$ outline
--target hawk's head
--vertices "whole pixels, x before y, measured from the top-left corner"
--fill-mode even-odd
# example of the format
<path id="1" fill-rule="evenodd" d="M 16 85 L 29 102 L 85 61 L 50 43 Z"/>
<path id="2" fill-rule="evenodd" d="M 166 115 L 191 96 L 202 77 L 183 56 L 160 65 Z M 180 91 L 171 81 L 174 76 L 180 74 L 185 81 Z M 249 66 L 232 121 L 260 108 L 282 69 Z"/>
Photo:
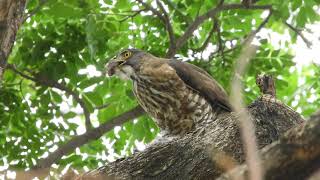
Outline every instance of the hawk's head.
<path id="1" fill-rule="evenodd" d="M 122 79 L 126 80 L 132 78 L 135 74 L 140 68 L 142 63 L 146 60 L 145 56 L 149 54 L 137 49 L 128 49 L 121 51 L 117 56 L 108 62 L 106 66 L 106 70 L 109 76 L 116 75 Z"/>

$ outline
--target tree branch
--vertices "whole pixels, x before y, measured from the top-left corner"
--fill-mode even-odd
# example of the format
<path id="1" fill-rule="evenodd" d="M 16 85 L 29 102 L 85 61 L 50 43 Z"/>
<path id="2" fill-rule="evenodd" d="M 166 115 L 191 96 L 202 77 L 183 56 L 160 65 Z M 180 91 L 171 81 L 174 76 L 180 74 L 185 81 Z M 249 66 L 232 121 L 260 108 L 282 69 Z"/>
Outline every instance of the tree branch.
<path id="1" fill-rule="evenodd" d="M 232 84 L 231 93 L 230 97 L 231 103 L 235 112 L 239 114 L 239 121 L 241 140 L 243 141 L 246 157 L 246 163 L 248 164 L 250 179 L 263 180 L 263 173 L 262 168 L 260 165 L 260 158 L 258 154 L 258 150 L 257 141 L 255 134 L 254 125 L 252 121 L 249 114 L 245 111 L 243 111 L 244 107 L 243 96 L 243 89 L 241 81 L 242 77 L 244 77 L 246 70 L 247 66 L 249 63 L 251 58 L 255 55 L 257 47 L 252 46 L 251 43 L 254 37 L 250 35 L 245 42 L 239 57 L 236 62 Z"/>
<path id="2" fill-rule="evenodd" d="M 176 48 L 178 49 L 182 47 L 185 43 L 192 35 L 193 33 L 199 26 L 201 24 L 206 20 L 214 16 L 221 11 L 227 10 L 240 9 L 245 9 L 256 10 L 263 9 L 261 10 L 271 9 L 272 6 L 270 5 L 258 5 L 247 7 L 242 4 L 221 4 L 223 5 L 218 5 L 218 6 L 210 10 L 206 13 L 202 15 L 197 17 L 189 26 L 182 36 L 178 39 L 177 40 Z M 175 51 L 172 51 L 171 54 L 175 54 Z"/>
<path id="3" fill-rule="evenodd" d="M 18 74 L 24 78 L 46 86 L 56 88 L 65 92 L 73 97 L 75 101 L 77 101 L 83 110 L 83 111 L 85 118 L 85 123 L 87 130 L 92 128 L 92 126 L 90 118 L 90 113 L 84 101 L 82 100 L 77 92 L 72 90 L 61 84 L 45 77 L 40 76 L 38 77 L 33 77 L 25 74 L 16 69 L 15 65 L 9 64 L 8 63 L 7 68 Z"/>
<path id="4" fill-rule="evenodd" d="M 10 54 L 15 41 L 16 35 L 17 32 L 21 24 L 23 15 L 24 13 L 26 0 L 6 0 L 4 1 L 0 1 L 0 81 L 2 81 L 2 77 L 5 70 L 6 69 L 7 59 L 9 55 Z"/>
<path id="5" fill-rule="evenodd" d="M 110 103 L 106 103 L 108 104 L 104 104 L 100 106 L 96 106 L 95 109 L 101 110 L 102 109 L 109 107 Z"/>
<path id="6" fill-rule="evenodd" d="M 161 20 L 164 24 L 169 36 L 169 41 L 170 45 L 169 49 L 173 49 L 177 48 L 174 46 L 176 45 L 175 40 L 174 34 L 172 26 L 170 22 L 170 19 L 167 12 L 165 10 L 163 6 L 160 1 L 156 0 L 157 4 L 161 10 L 163 14 L 163 15 L 156 9 L 141 0 L 135 0 L 138 2 L 143 5 L 146 9 L 147 10 L 149 10 Z"/>
<path id="7" fill-rule="evenodd" d="M 128 16 L 118 21 L 121 23 L 125 21 L 130 18 L 132 18 L 136 16 L 141 13 L 141 12 L 147 10 L 145 9 L 139 9 L 141 10 L 133 11 L 135 12 L 131 15 L 128 15 Z"/>
<path id="8" fill-rule="evenodd" d="M 201 47 L 194 49 L 194 51 L 199 52 L 201 52 L 205 50 L 209 43 L 212 36 L 217 29 L 216 29 L 218 24 L 217 23 L 216 21 L 213 21 L 212 27 L 206 39 L 202 45 Z"/>
<path id="9" fill-rule="evenodd" d="M 170 46 L 169 49 L 173 49 L 177 48 L 174 46 L 176 45 L 175 40 L 173 29 L 171 24 L 170 21 L 168 14 L 162 4 L 159 0 L 156 0 L 157 4 L 163 13 L 164 15 L 163 14 L 164 19 L 166 28 L 169 35 L 170 42 Z M 168 55 L 169 54 L 165 55 L 168 56 Z"/>
<path id="10" fill-rule="evenodd" d="M 287 25 L 289 28 L 300 36 L 307 46 L 309 48 L 311 48 L 312 44 L 312 42 L 307 39 L 300 30 L 294 27 L 290 24 L 285 21 L 283 21 L 285 25 Z"/>
<path id="11" fill-rule="evenodd" d="M 313 173 L 319 171 L 320 153 L 320 114 L 315 113 L 310 119 L 299 126 L 289 130 L 281 139 L 273 143 L 261 151 L 262 159 L 262 165 L 265 170 L 265 179 L 309 179 L 308 177 Z M 242 165 L 234 169 L 223 175 L 218 178 L 220 180 L 232 179 L 232 177 L 239 177 L 243 176 L 245 180 L 248 179 L 248 169 L 246 165 Z"/>
<path id="12" fill-rule="evenodd" d="M 116 126 L 117 126 L 121 125 L 129 120 L 136 118 L 144 114 L 144 111 L 141 106 L 137 106 L 132 109 L 126 112 L 107 121 L 99 126 L 99 127 L 88 130 L 87 132 L 81 135 L 73 137 L 72 139 L 52 153 L 47 157 L 43 159 L 39 160 L 37 164 L 33 169 L 37 169 L 48 168 L 54 163 L 55 163 L 62 158 L 61 157 L 70 153 L 75 149 L 91 141 L 95 140 L 99 138 L 105 133 L 111 130 Z"/>

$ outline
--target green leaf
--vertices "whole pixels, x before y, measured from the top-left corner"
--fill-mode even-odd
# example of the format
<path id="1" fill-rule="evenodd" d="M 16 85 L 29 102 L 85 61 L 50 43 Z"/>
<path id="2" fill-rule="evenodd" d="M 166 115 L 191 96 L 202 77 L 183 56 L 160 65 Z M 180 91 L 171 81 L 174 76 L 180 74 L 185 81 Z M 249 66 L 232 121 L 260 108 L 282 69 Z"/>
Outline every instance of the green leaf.
<path id="1" fill-rule="evenodd" d="M 91 102 L 96 106 L 101 106 L 103 103 L 103 101 L 101 97 L 98 93 L 92 92 L 88 92 L 83 95 L 86 96 L 90 102 Z"/>

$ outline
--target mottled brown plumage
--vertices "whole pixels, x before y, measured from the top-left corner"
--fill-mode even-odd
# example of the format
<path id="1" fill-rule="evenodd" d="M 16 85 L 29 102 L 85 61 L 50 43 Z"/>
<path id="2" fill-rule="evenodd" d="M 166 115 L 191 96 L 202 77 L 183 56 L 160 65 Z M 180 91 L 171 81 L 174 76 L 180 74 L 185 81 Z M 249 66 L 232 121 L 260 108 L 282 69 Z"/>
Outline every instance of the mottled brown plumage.
<path id="1" fill-rule="evenodd" d="M 131 79 L 133 82 L 133 91 L 139 103 L 150 116 L 154 118 L 161 129 L 171 134 L 184 134 L 194 130 L 201 129 L 202 122 L 210 123 L 220 112 L 230 111 L 227 95 L 218 83 L 213 79 L 203 70 L 193 65 L 175 60 L 159 58 L 139 50 L 133 49 L 129 49 L 122 52 L 114 59 L 109 62 L 107 66 L 107 71 L 110 76 L 114 74 L 123 79 Z"/>

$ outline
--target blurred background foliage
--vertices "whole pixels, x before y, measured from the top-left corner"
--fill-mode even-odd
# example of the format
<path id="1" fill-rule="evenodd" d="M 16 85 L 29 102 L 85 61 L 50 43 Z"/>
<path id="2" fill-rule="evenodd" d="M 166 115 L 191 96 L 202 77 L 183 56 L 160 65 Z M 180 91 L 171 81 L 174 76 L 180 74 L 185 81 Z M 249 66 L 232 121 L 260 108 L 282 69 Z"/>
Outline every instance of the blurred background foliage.
<path id="1" fill-rule="evenodd" d="M 138 11 L 145 8 L 136 1 L 120 0 L 116 1 L 102 0 L 29 0 L 25 13 L 33 15 L 26 18 L 18 33 L 16 42 L 8 63 L 15 65 L 18 70 L 30 76 L 53 80 L 78 93 L 89 111 L 93 126 L 97 127 L 101 124 L 137 105 L 136 101 L 131 91 L 131 83 L 121 81 L 116 78 L 106 78 L 103 72 L 105 63 L 120 50 L 129 47 L 135 47 L 163 57 L 168 49 L 169 40 L 165 27 L 160 20 L 149 11 Z M 85 133 L 85 120 L 81 106 L 69 94 L 64 91 L 31 81 L 8 69 L 5 74 L 0 91 L 0 157 L 0 165 L 2 169 L 11 168 L 30 168 L 41 158 L 45 157 L 76 135 Z M 286 26 L 284 21 L 299 29 L 304 29 L 308 25 L 319 21 L 319 0 L 296 0 L 292 1 L 266 0 L 258 0 L 257 5 L 272 4 L 274 12 L 263 30 L 265 33 L 258 34 L 256 41 L 260 46 L 255 57 L 251 62 L 247 75 L 243 78 L 246 101 L 247 105 L 260 95 L 255 83 L 256 74 L 267 73 L 275 77 L 278 98 L 292 107 L 306 117 L 320 107 L 320 66 L 312 62 L 303 66 L 297 66 L 293 59 L 295 54 L 290 46 L 300 37 Z M 253 10 L 244 9 L 223 11 L 216 16 L 220 31 L 220 36 L 215 31 L 211 36 L 207 47 L 202 51 L 198 51 L 210 33 L 214 20 L 205 21 L 181 49 L 177 53 L 176 58 L 196 64 L 210 73 L 228 92 L 235 62 L 239 54 L 242 40 L 264 20 L 266 12 L 262 10 Z M 122 156 L 129 155 L 137 147 L 154 139 L 159 130 L 149 117 L 143 116 L 114 129 L 102 137 L 76 149 L 72 154 L 63 157 L 54 167 L 69 166 L 80 168 L 91 169 Z M 163 5 L 167 9 L 176 37 L 180 37 L 194 18 L 219 4 L 218 0 L 164 0 Z M 273 34 L 290 37 L 276 42 L 273 38 Z M 228 0 L 223 3 L 241 3 L 237 0 Z M 156 2 L 145 1 L 151 5 L 157 9 Z"/>

